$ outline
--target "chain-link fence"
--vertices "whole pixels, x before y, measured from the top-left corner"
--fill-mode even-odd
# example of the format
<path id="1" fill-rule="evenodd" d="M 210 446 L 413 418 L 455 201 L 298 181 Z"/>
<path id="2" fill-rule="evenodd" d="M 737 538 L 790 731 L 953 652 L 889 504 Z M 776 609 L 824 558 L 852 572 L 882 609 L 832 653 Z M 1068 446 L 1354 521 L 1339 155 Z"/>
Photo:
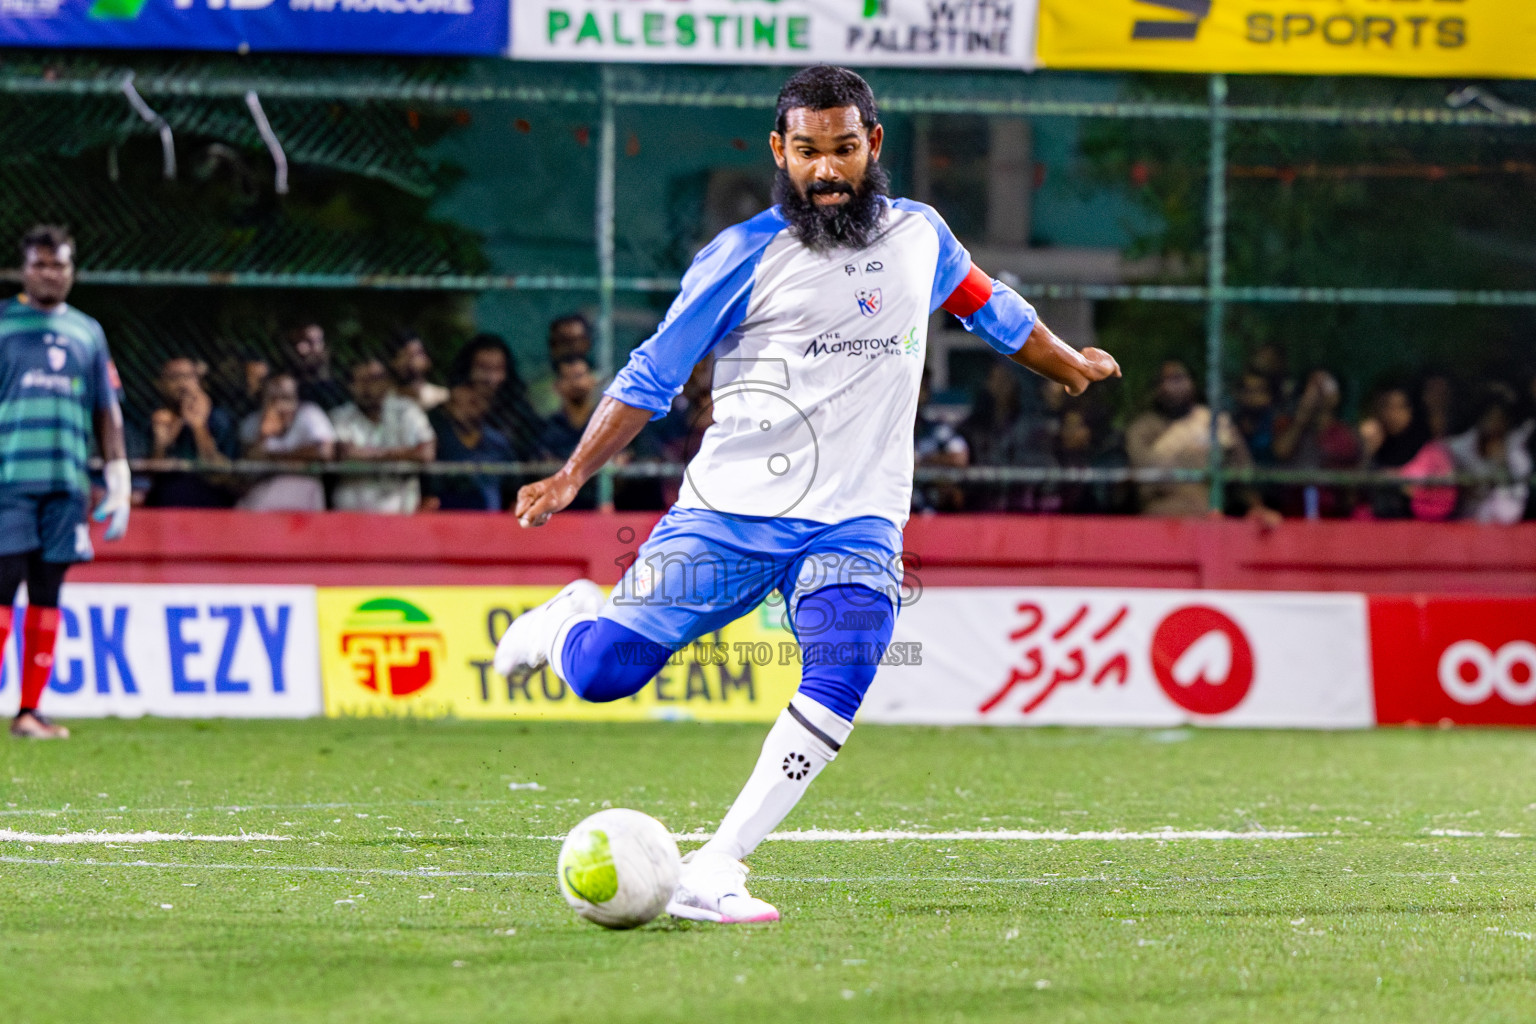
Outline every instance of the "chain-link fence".
<path id="1" fill-rule="evenodd" d="M 79 305 L 104 320 L 139 420 L 164 399 L 155 384 L 168 357 L 190 356 L 215 401 L 243 414 L 256 402 L 246 367 L 290 362 L 286 330 L 309 319 L 326 327 L 336 375 L 405 327 L 416 329 L 441 376 L 477 329 L 505 336 L 532 393 L 549 377 L 544 327 L 558 314 L 581 310 L 591 318 L 598 375 L 610 372 L 659 319 L 692 252 L 715 231 L 770 201 L 765 139 L 780 69 L 532 65 L 501 61 L 403 61 L 15 54 L 0 74 L 0 234 L 17 235 L 31 221 L 66 221 L 81 241 Z M 870 71 L 890 134 L 885 159 L 897 190 L 937 205 L 980 261 L 1084 339 L 1096 337 L 1120 356 L 1129 377 L 1095 421 L 1126 428 L 1167 360 L 1182 360 L 1202 383 L 1206 406 L 1243 416 L 1229 389 L 1265 347 L 1284 351 L 1287 373 L 1326 368 L 1343 383 L 1342 405 L 1366 419 L 1368 398 L 1391 378 L 1451 378 L 1452 389 L 1518 384 L 1514 407 L 1529 413 L 1536 250 L 1536 118 L 1532 85 L 1359 80 Z M 1402 486 L 1397 468 L 1372 473 L 1369 459 L 1231 462 L 1213 416 L 1204 465 L 1152 466 L 1050 459 L 919 469 L 920 483 L 1029 488 L 1190 483 L 1208 485 L 1211 508 L 1229 506 L 1227 488 Z M 941 406 L 962 407 L 987 373 L 964 334 L 936 325 L 929 353 Z M 525 477 L 546 468 L 545 452 L 528 449 L 512 462 L 437 464 L 414 472 Z M 1490 486 L 1511 476 L 1509 462 L 1478 471 L 1430 466 L 1416 482 Z M 603 481 L 677 476 L 681 465 L 662 456 L 615 468 Z M 140 467 L 257 475 L 271 467 L 239 459 L 229 464 L 143 462 Z M 343 476 L 381 472 L 379 464 L 328 464 L 288 469 Z M 1444 429 L 1475 428 L 1466 397 Z M 532 415 L 553 411 L 529 395 Z"/>

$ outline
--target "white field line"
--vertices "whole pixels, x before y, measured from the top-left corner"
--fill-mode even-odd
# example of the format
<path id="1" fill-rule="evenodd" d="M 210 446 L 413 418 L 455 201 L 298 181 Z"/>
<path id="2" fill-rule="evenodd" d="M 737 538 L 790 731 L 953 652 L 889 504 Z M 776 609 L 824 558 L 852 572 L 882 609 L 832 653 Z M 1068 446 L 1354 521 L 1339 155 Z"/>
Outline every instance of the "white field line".
<path id="1" fill-rule="evenodd" d="M 1345 836 L 1341 833 L 1324 833 L 1258 829 L 1244 831 L 1163 829 L 1148 831 L 1109 830 L 1105 831 L 1025 830 L 959 830 L 951 831 L 806 829 L 771 833 L 764 841 L 853 843 L 872 842 L 1076 842 L 1280 841 Z M 237 835 L 210 835 L 153 831 L 37 833 L 0 829 L 0 842 L 58 845 L 101 844 L 133 845 L 166 842 L 287 842 L 293 837 L 262 833 L 241 833 Z M 1524 838 L 1523 834 L 1504 831 L 1492 833 L 1437 829 L 1423 833 L 1438 838 Z M 515 841 L 563 842 L 565 835 L 507 835 L 493 838 Z M 672 834 L 680 842 L 707 842 L 713 834 L 702 831 Z M 419 841 L 423 837 L 411 836 L 409 841 Z"/>
<path id="2" fill-rule="evenodd" d="M 839 830 L 810 829 L 769 833 L 764 842 L 828 842 L 841 843 L 909 841 L 924 842 L 974 842 L 1153 841 L 1254 841 L 1323 838 L 1338 834 L 1255 830 L 1239 832 L 1219 830 L 1165 830 L 1134 832 L 1121 830 L 1080 832 L 1011 830 L 970 830 L 933 832 L 894 830 L 843 831 Z M 675 841 L 704 843 L 714 837 L 711 832 L 672 833 Z M 565 835 L 502 836 L 501 839 L 564 842 Z"/>
<path id="3" fill-rule="evenodd" d="M 331 866 L 259 864 L 185 863 L 138 861 L 105 861 L 93 859 L 27 858 L 0 856 L 0 864 L 102 868 L 137 868 L 179 870 L 252 871 L 382 876 L 423 879 L 470 878 L 531 878 L 555 880 L 554 871 L 478 871 L 422 869 L 349 868 Z M 759 875 L 760 881 L 812 884 L 843 883 L 897 883 L 930 882 L 970 884 L 1022 884 L 1042 886 L 1065 883 L 1085 883 L 1124 884 L 1147 880 L 1141 877 L 1099 875 L 1078 877 L 1044 876 L 1040 877 L 1014 876 L 1001 877 L 932 875 L 922 876 L 871 876 L 855 877 Z M 1209 884 L 1262 880 L 1282 876 L 1241 875 L 1237 876 L 1186 877 L 1156 876 L 1154 880 L 1161 883 L 1179 882 Z"/>
<path id="4" fill-rule="evenodd" d="M 0 857 L 0 865 L 193 871 L 290 873 L 348 876 L 380 876 L 429 880 L 459 878 L 554 879 L 554 871 L 483 871 L 420 869 L 357 868 L 317 865 L 194 863 L 48 858 Z M 950 875 L 809 876 L 755 875 L 759 881 L 799 884 L 885 884 L 934 883 L 1000 885 L 1016 884 L 1042 886 L 1065 884 L 1173 884 L 1214 885 L 1289 879 L 1294 875 L 1277 873 L 1224 876 L 1099 875 L 1093 876 L 1005 876 L 1001 877 Z M 1431 879 L 1456 877 L 1455 872 L 1388 872 L 1377 875 L 1358 875 L 1354 878 L 1386 877 Z M 1525 872 L 1480 872 L 1477 877 L 1501 877 Z"/>
<path id="5" fill-rule="evenodd" d="M 1178 830 L 1168 829 L 1140 832 L 1118 830 L 1073 832 L 1053 830 L 1048 831 L 1006 830 L 928 832 L 883 830 L 851 831 L 810 829 L 772 833 L 766 838 L 771 841 L 812 842 L 935 841 L 1040 841 L 1049 842 L 1074 841 L 1266 840 L 1318 838 L 1318 833 L 1260 830 L 1238 832 L 1221 830 Z M 696 838 L 689 835 L 679 835 L 679 839 Z"/>
<path id="6" fill-rule="evenodd" d="M 555 878 L 554 871 L 512 871 L 494 872 L 421 869 L 349 868 L 330 866 L 256 864 L 182 863 L 139 861 L 102 861 L 93 859 L 27 858 L 0 856 L 0 864 L 105 868 L 138 868 L 223 871 L 253 871 L 347 875 L 367 875 L 431 879 L 467 877 L 496 878 Z"/>
<path id="7" fill-rule="evenodd" d="M 280 811 L 331 810 L 335 809 L 476 806 L 493 806 L 512 807 L 506 799 L 471 799 L 467 800 L 422 800 L 375 802 L 322 802 L 271 804 L 219 805 L 208 807 L 181 806 L 177 807 L 131 808 L 121 806 L 0 809 L 0 816 L 44 816 L 51 817 L 70 814 L 188 814 L 233 813 L 267 810 Z"/>
<path id="8" fill-rule="evenodd" d="M 163 842 L 203 842 L 232 843 L 257 841 L 268 842 L 288 842 L 290 837 L 259 833 L 244 833 L 237 835 L 203 835 L 149 831 L 128 833 L 84 832 L 47 834 L 22 832 L 0 829 L 0 842 L 66 845 L 91 844 L 121 844 L 132 845 Z"/>

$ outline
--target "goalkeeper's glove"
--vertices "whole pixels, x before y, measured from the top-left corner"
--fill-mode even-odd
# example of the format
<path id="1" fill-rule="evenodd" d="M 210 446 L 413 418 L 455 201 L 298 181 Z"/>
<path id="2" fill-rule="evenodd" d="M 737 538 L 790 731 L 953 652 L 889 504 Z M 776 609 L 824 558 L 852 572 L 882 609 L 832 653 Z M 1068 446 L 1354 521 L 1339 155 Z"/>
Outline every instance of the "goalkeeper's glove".
<path id="1" fill-rule="evenodd" d="M 98 522 L 109 521 L 104 537 L 110 541 L 121 539 L 127 531 L 131 504 L 132 483 L 129 465 L 125 459 L 116 459 L 105 463 L 104 472 L 107 494 L 95 511 L 93 518 Z"/>

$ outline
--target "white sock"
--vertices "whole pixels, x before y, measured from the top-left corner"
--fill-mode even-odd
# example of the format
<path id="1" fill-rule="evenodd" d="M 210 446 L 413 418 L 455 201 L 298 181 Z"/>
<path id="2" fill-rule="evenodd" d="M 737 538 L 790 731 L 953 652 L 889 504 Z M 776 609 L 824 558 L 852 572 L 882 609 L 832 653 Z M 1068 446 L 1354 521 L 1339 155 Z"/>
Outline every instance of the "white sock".
<path id="1" fill-rule="evenodd" d="M 560 680 L 568 680 L 563 661 L 564 648 L 570 632 L 575 626 L 583 622 L 594 622 L 600 617 L 596 614 L 575 614 L 558 624 L 552 636 L 550 645 L 547 652 L 549 666 Z"/>
<path id="2" fill-rule="evenodd" d="M 814 700 L 797 693 L 786 710 L 781 713 L 766 738 L 759 759 L 748 782 L 727 813 L 715 836 L 703 847 L 703 852 L 723 854 L 738 861 L 748 855 L 794 808 L 821 770 L 830 763 L 850 735 L 853 725 Z"/>

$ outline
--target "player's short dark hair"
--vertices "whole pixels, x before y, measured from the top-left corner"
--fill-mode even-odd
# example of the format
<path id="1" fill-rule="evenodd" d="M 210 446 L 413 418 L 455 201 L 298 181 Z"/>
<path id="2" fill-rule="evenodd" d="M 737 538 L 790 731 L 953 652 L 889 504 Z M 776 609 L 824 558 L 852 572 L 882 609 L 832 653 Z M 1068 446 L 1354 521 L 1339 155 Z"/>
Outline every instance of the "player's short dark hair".
<path id="1" fill-rule="evenodd" d="M 849 69 L 828 65 L 815 65 L 798 71 L 782 87 L 777 99 L 775 129 L 781 135 L 785 132 L 788 111 L 802 108 L 816 111 L 849 107 L 857 107 L 866 132 L 878 126 L 878 111 L 872 89 L 862 77 Z"/>
<path id="2" fill-rule="evenodd" d="M 36 249 L 48 249 L 56 252 L 60 249 L 67 246 L 72 249 L 76 246 L 68 229 L 60 225 L 38 224 L 28 229 L 21 238 L 19 245 L 20 253 L 24 261 L 29 251 Z"/>

